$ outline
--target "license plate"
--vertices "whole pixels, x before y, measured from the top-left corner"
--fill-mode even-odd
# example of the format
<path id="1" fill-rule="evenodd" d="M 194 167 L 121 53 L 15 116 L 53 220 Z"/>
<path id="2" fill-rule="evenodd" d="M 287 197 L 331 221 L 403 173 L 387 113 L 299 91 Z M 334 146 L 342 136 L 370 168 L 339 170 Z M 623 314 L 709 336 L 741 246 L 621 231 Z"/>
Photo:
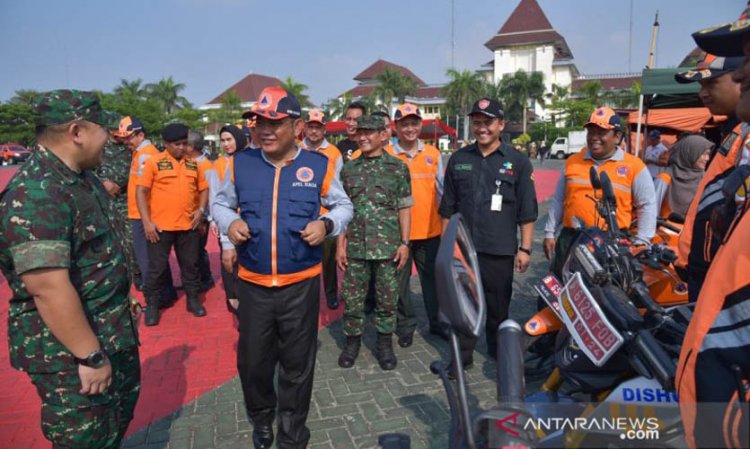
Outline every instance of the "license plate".
<path id="1" fill-rule="evenodd" d="M 560 304 L 564 313 L 560 314 L 563 322 L 580 348 L 596 366 L 601 366 L 622 346 L 624 339 L 614 326 L 610 323 L 582 280 L 580 273 L 576 273 L 565 286 L 559 297 Z"/>
<path id="2" fill-rule="evenodd" d="M 539 295 L 552 310 L 556 314 L 558 318 L 562 319 L 561 314 L 562 314 L 559 302 L 559 296 L 565 287 L 554 274 L 548 274 L 537 284 L 533 286 Z"/>

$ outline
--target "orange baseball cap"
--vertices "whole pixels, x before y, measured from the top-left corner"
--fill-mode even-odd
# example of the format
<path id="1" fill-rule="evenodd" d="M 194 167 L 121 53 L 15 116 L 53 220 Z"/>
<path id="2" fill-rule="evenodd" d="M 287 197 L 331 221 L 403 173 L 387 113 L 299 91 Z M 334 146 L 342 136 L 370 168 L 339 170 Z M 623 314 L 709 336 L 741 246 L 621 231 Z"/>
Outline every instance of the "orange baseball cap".
<path id="1" fill-rule="evenodd" d="M 111 133 L 116 136 L 121 138 L 128 137 L 134 133 L 134 132 L 144 130 L 144 128 L 142 124 L 139 120 L 135 119 L 130 116 L 126 116 L 120 121 L 118 130 Z"/>
<path id="2" fill-rule="evenodd" d="M 326 121 L 324 112 L 322 110 L 315 108 L 317 109 L 311 109 L 307 115 L 306 123 L 315 122 L 325 125 Z"/>
<path id="3" fill-rule="evenodd" d="M 288 117 L 301 118 L 301 108 L 299 102 L 294 95 L 289 93 L 281 87 L 275 86 L 263 89 L 256 104 L 248 111 L 243 114 L 242 118 L 249 118 L 255 116 L 261 116 L 273 120 L 280 120 Z"/>
<path id="4" fill-rule="evenodd" d="M 594 125 L 604 129 L 614 129 L 618 131 L 622 130 L 621 118 L 616 114 L 614 110 L 608 107 L 599 107 L 592 113 L 588 122 L 584 126 Z"/>
<path id="5" fill-rule="evenodd" d="M 415 116 L 421 119 L 422 117 L 419 109 L 416 105 L 409 103 L 404 103 L 398 107 L 394 114 L 394 121 L 398 121 L 408 116 Z"/>

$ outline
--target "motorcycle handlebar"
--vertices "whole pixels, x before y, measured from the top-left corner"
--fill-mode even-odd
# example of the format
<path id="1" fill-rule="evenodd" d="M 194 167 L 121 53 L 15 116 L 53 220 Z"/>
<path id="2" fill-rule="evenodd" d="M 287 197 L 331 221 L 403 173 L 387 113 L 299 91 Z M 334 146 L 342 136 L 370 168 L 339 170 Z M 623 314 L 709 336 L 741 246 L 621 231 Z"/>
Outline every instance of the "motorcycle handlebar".
<path id="1" fill-rule="evenodd" d="M 650 332 L 646 330 L 639 330 L 633 342 L 634 347 L 638 355 L 647 366 L 658 382 L 667 390 L 673 390 L 676 373 L 676 366 L 674 362 Z"/>
<path id="2" fill-rule="evenodd" d="M 497 360 L 497 398 L 500 403 L 522 403 L 524 400 L 524 381 L 523 338 L 523 333 L 519 324 L 512 320 L 506 320 L 499 325 L 497 333 L 497 347 L 499 348 Z"/>

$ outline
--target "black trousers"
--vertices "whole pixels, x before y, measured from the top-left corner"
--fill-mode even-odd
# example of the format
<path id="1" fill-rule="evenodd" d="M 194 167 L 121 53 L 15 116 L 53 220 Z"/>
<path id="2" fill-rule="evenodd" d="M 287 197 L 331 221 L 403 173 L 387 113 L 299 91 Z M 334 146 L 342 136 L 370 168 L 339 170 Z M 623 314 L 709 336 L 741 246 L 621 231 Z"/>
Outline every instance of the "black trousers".
<path id="1" fill-rule="evenodd" d="M 499 256 L 482 253 L 477 253 L 480 271 L 487 308 L 487 315 L 485 333 L 489 355 L 495 359 L 497 353 L 496 338 L 497 326 L 507 318 L 511 299 L 515 256 Z M 476 345 L 477 339 L 459 334 L 462 362 L 465 364 L 473 360 L 473 352 Z"/>
<path id="2" fill-rule="evenodd" d="M 279 420 L 277 441 L 280 449 L 294 448 L 305 449 L 311 434 L 305 424 L 310 404 L 317 347 L 320 277 L 316 277 L 282 287 L 265 287 L 238 279 L 236 284 L 239 300 L 239 338 L 237 352 L 237 364 L 248 415 L 255 425 L 272 425 L 278 407 Z M 274 373 L 279 364 L 278 393 L 274 390 Z"/>
<path id="3" fill-rule="evenodd" d="M 221 276 L 226 299 L 238 299 L 236 288 L 237 278 L 237 273 L 238 267 L 236 263 L 233 268 L 233 272 L 231 273 L 227 271 L 224 267 L 223 263 L 220 263 L 221 269 Z M 219 246 L 221 249 L 221 242 L 219 238 Z"/>
<path id="4" fill-rule="evenodd" d="M 209 232 L 207 228 L 204 233 L 199 233 L 199 245 L 200 249 L 199 256 L 199 278 L 202 285 L 210 284 L 213 280 L 212 273 L 211 275 L 210 259 L 206 247 Z"/>
<path id="5" fill-rule="evenodd" d="M 158 304 L 160 293 L 161 280 L 164 275 L 164 271 L 169 269 L 169 256 L 172 248 L 174 247 L 180 269 L 183 287 L 188 298 L 199 298 L 200 283 L 198 263 L 200 247 L 200 238 L 197 230 L 188 230 L 186 231 L 163 231 L 159 233 L 159 241 L 155 243 L 147 242 L 148 258 L 148 269 L 144 291 L 144 295 L 149 306 Z"/>
<path id="6" fill-rule="evenodd" d="M 439 327 L 438 316 L 438 308 L 435 279 L 435 262 L 440 242 L 440 237 L 426 239 L 411 241 L 410 247 L 409 258 L 405 267 L 400 273 L 399 286 L 399 294 L 397 312 L 397 334 L 402 335 L 413 333 L 417 325 L 416 311 L 413 303 L 409 286 L 412 263 L 416 265 L 422 289 L 424 305 L 431 330 Z"/>
<path id="7" fill-rule="evenodd" d="M 327 298 L 331 299 L 338 297 L 338 285 L 336 259 L 337 242 L 335 238 L 327 238 L 322 245 L 323 256 L 322 263 L 322 273 L 325 293 Z"/>

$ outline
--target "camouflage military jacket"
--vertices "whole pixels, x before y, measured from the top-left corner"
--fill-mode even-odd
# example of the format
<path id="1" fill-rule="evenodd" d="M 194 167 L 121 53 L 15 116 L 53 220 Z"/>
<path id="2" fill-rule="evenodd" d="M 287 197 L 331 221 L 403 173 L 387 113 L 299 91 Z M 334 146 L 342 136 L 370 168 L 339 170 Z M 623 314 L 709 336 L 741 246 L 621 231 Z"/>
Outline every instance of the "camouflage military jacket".
<path id="1" fill-rule="evenodd" d="M 401 241 L 398 214 L 398 210 L 413 206 L 409 168 L 398 159 L 385 153 L 381 157 L 369 158 L 362 156 L 345 164 L 341 173 L 342 184 L 354 207 L 353 217 L 347 229 L 347 257 L 373 260 L 389 259 L 393 257 Z"/>
<path id="2" fill-rule="evenodd" d="M 54 154 L 39 146 L 30 159 L 19 171 L 0 195 L 0 267 L 11 288 L 8 323 L 11 364 L 21 370 L 43 373 L 77 369 L 71 353 L 54 337 L 41 318 L 32 297 L 26 290 L 19 275 L 36 269 L 49 268 L 68 268 L 72 283 L 79 295 L 89 322 L 104 349 L 110 353 L 136 345 L 137 339 L 129 307 L 129 281 L 123 248 L 113 232 L 111 221 L 107 214 L 108 195 L 98 179 L 88 171 L 77 173 L 71 170 Z"/>
<path id="3" fill-rule="evenodd" d="M 94 172 L 100 180 L 109 180 L 120 187 L 121 197 L 126 197 L 127 187 L 132 159 L 132 153 L 125 145 L 116 143 L 108 140 L 104 148 L 103 162 Z"/>

